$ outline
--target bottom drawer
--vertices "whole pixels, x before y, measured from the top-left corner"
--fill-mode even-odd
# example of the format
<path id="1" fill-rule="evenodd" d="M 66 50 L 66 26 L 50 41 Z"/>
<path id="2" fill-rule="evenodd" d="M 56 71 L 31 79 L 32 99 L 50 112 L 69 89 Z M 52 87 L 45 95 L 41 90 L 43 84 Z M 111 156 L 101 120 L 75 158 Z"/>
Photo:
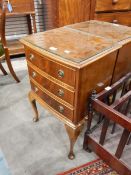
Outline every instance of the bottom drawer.
<path id="1" fill-rule="evenodd" d="M 66 117 L 70 120 L 73 121 L 73 111 L 75 110 L 71 109 L 70 109 L 64 105 L 60 103 L 54 99 L 52 98 L 44 92 L 32 82 L 31 83 L 31 87 L 34 92 L 45 102 L 51 107 L 58 112 Z"/>
<path id="2" fill-rule="evenodd" d="M 102 21 L 105 21 L 118 24 L 124 25 L 131 26 L 131 12 L 117 12 L 113 13 L 100 13 L 95 15 L 95 19 Z"/>

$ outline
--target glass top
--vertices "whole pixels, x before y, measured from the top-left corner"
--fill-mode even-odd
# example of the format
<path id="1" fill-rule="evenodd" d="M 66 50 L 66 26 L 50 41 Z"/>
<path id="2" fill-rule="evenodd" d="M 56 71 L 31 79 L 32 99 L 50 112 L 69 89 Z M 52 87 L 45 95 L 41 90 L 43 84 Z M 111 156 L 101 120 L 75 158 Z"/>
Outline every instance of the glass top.
<path id="1" fill-rule="evenodd" d="M 79 63 L 88 59 L 110 48 L 113 48 L 114 44 L 115 43 L 111 40 L 98 36 L 94 36 L 94 35 L 79 31 L 80 30 L 72 30 L 71 28 L 67 28 L 61 27 L 63 28 L 59 28 L 51 30 L 44 32 L 37 33 L 23 38 L 26 42 L 28 42 L 33 45 L 39 48 L 47 51 L 56 55 L 60 56 L 60 59 L 67 59 L 73 62 Z"/>
<path id="2" fill-rule="evenodd" d="M 78 23 L 71 25 L 66 26 L 66 27 L 78 30 L 89 33 L 94 34 L 97 36 L 100 36 L 114 40 L 115 42 L 119 42 L 125 40 L 129 38 L 131 38 L 131 27 L 129 27 L 117 24 L 114 24 L 106 22 L 98 21 L 94 20 L 90 20 L 92 21 L 89 21 Z"/>

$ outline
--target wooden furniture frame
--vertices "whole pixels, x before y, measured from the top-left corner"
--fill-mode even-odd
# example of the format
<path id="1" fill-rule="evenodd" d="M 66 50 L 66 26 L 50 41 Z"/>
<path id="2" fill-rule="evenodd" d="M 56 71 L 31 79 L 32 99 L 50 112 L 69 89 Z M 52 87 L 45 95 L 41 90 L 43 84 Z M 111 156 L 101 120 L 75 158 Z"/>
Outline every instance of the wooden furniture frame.
<path id="1" fill-rule="evenodd" d="M 1 25 L 0 23 L 1 27 L 0 33 L 1 37 L 1 42 L 3 45 L 3 46 L 5 53 L 1 58 L 1 60 L 5 59 L 6 61 L 11 74 L 16 81 L 19 82 L 20 82 L 20 81 L 17 76 L 12 66 L 12 65 L 9 53 L 9 49 L 8 49 L 6 40 L 5 35 L 5 18 L 6 14 L 5 14 L 6 12 L 4 4 L 2 7 L 1 16 Z M 7 73 L 4 69 L 1 63 L 0 62 L 0 67 L 2 72 L 3 72 L 4 75 L 7 75 Z"/>
<path id="2" fill-rule="evenodd" d="M 45 28 L 47 29 L 51 29 L 64 26 L 67 25 L 72 24 L 89 20 L 94 19 L 95 5 L 95 0 L 43 0 L 43 7 L 45 10 L 44 14 L 45 22 Z"/>
<path id="3" fill-rule="evenodd" d="M 105 90 L 101 92 L 98 94 L 94 91 L 91 96 L 89 104 L 88 112 L 88 116 L 87 129 L 85 133 L 83 148 L 90 151 L 92 150 L 95 152 L 115 170 L 121 175 L 130 175 L 131 173 L 131 169 L 125 163 L 120 160 L 122 153 L 126 144 L 129 144 L 131 129 L 131 119 L 126 116 L 131 102 L 131 72 L 128 74 L 108 88 L 110 90 Z M 118 124 L 124 129 L 117 148 L 115 155 L 114 155 L 109 152 L 103 147 L 106 136 L 107 130 L 109 126 L 110 121 L 112 121 L 116 124 Z M 91 128 L 91 125 L 93 117 L 93 111 L 99 112 L 101 116 L 102 114 L 103 116 L 103 124 L 99 141 L 99 143 L 98 143 L 90 136 L 91 134 L 94 130 L 94 128 Z M 118 100 L 116 97 L 117 92 L 122 88 L 120 97 Z M 125 103 L 126 101 L 126 105 L 123 109 L 123 111 L 120 110 Z"/>
<path id="4" fill-rule="evenodd" d="M 96 36 L 82 32 L 76 31 L 66 27 L 60 28 L 26 37 L 21 40 L 25 47 L 25 50 L 31 86 L 31 90 L 29 93 L 29 99 L 32 105 L 35 112 L 35 117 L 34 121 L 39 121 L 38 112 L 36 106 L 36 101 L 40 103 L 42 106 L 46 107 L 51 111 L 65 124 L 66 130 L 69 136 L 70 144 L 69 158 L 72 159 L 75 157 L 73 150 L 74 145 L 80 133 L 87 114 L 86 103 L 87 105 L 87 98 L 90 93 L 92 88 L 95 87 L 100 91 L 108 85 L 110 85 L 116 61 L 118 49 L 122 46 L 115 44 L 112 47 L 112 43 L 108 39 Z M 51 51 L 52 46 L 58 48 L 56 53 Z M 99 72 L 99 76 L 94 75 L 92 70 L 96 70 Z M 89 53 L 94 52 L 91 57 Z M 81 47 L 78 47 L 78 41 L 79 43 Z M 68 50 L 64 49 L 68 46 Z M 105 68 L 105 73 L 102 72 Z M 87 48 L 84 47 L 88 44 Z M 96 49 L 92 49 L 93 46 Z"/>
<path id="5" fill-rule="evenodd" d="M 5 31 L 6 24 L 6 20 L 8 17 L 17 16 L 26 15 L 27 19 L 28 26 L 29 32 L 29 34 L 36 33 L 37 30 L 36 29 L 35 17 L 34 4 L 33 0 L 28 0 L 29 2 L 27 3 L 31 3 L 30 6 L 26 5 L 27 1 L 23 0 L 20 3 L 16 0 L 12 0 L 12 3 L 10 0 L 13 10 L 13 12 L 9 13 L 7 9 L 7 1 L 5 0 L 1 0 L 0 3 L 1 6 L 0 11 L 2 19 L 1 30 L 1 39 L 5 52 L 5 58 L 9 69 L 11 74 L 16 81 L 16 82 L 20 82 L 20 81 L 15 72 L 13 68 L 11 62 L 11 58 L 9 57 L 16 55 L 23 54 L 24 52 L 24 48 L 22 44 L 17 40 L 15 40 L 7 41 Z M 21 3 L 25 4 L 25 5 L 21 7 L 20 4 L 23 4 Z M 3 68 L 1 67 L 2 72 L 3 72 Z"/>
<path id="6" fill-rule="evenodd" d="M 69 158 L 72 159 L 75 157 L 73 150 L 74 145 L 76 140 L 79 135 L 84 122 L 87 115 L 87 99 L 94 88 L 99 92 L 103 90 L 106 86 L 110 86 L 114 79 L 114 75 L 118 77 L 121 76 L 119 70 L 115 72 L 116 67 L 119 67 L 117 63 L 119 59 L 119 55 L 120 51 L 124 44 L 129 43 L 130 45 L 130 28 L 121 26 L 120 30 L 115 28 L 113 24 L 105 24 L 99 22 L 99 27 L 98 25 L 98 21 L 90 21 L 85 24 L 85 22 L 75 24 L 66 26 L 45 32 L 38 33 L 21 39 L 21 42 L 24 43 L 27 62 L 30 81 L 31 85 L 31 89 L 29 93 L 29 99 L 32 105 L 35 112 L 35 120 L 33 121 L 38 121 L 39 117 L 35 102 L 38 101 L 42 105 L 52 111 L 55 115 L 59 119 L 66 125 L 66 129 L 69 136 L 70 144 Z M 105 32 L 103 37 L 95 32 L 95 29 L 101 28 L 102 32 L 105 30 L 105 26 L 110 30 Z M 112 28 L 116 31 L 112 34 L 119 36 L 118 40 L 108 39 Z M 128 59 L 122 56 L 122 61 L 128 66 Z M 127 66 L 126 72 L 130 72 L 130 67 Z M 88 32 L 84 31 L 81 31 L 84 27 Z M 91 34 L 92 29 L 95 33 Z M 77 24 L 80 27 L 76 27 Z M 129 64 L 130 62 L 130 56 L 129 58 Z M 125 74 L 125 70 L 124 73 L 121 74 Z M 117 34 L 119 33 L 122 35 Z"/>

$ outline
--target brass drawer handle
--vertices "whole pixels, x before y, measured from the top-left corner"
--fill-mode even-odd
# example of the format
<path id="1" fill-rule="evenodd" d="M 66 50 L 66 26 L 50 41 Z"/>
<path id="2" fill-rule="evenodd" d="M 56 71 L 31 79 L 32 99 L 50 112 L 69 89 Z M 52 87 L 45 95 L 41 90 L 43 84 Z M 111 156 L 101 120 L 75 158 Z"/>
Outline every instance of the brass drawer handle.
<path id="1" fill-rule="evenodd" d="M 61 89 L 58 90 L 58 95 L 61 97 L 65 96 L 64 95 L 64 91 Z"/>
<path id="2" fill-rule="evenodd" d="M 115 19 L 114 21 L 113 19 L 113 23 L 116 24 L 118 23 L 118 20 Z"/>
<path id="3" fill-rule="evenodd" d="M 34 91 L 37 92 L 38 92 L 38 88 L 36 87 L 34 87 Z"/>
<path id="4" fill-rule="evenodd" d="M 114 5 L 118 3 L 118 0 L 112 0 L 112 4 Z"/>
<path id="5" fill-rule="evenodd" d="M 32 54 L 30 54 L 29 58 L 32 62 L 34 60 L 35 56 Z"/>
<path id="6" fill-rule="evenodd" d="M 32 72 L 32 77 L 35 78 L 37 74 L 35 73 L 37 72 Z"/>
<path id="7" fill-rule="evenodd" d="M 58 76 L 62 78 L 64 77 L 64 71 L 63 70 L 59 70 L 58 72 Z"/>
<path id="8" fill-rule="evenodd" d="M 64 113 L 64 107 L 63 106 L 59 106 L 59 111 L 60 113 Z"/>

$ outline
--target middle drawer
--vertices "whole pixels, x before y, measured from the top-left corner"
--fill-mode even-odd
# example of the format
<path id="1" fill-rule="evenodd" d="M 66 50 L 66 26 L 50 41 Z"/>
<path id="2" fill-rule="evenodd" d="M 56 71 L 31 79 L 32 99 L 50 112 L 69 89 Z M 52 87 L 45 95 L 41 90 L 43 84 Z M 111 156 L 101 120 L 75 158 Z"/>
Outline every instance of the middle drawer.
<path id="1" fill-rule="evenodd" d="M 48 91 L 52 93 L 58 97 L 62 99 L 73 106 L 74 104 L 74 91 L 71 91 L 53 82 L 39 73 L 35 70 L 29 66 L 28 65 L 28 69 L 30 77 L 34 79 L 37 82 L 44 88 L 48 90 Z"/>

